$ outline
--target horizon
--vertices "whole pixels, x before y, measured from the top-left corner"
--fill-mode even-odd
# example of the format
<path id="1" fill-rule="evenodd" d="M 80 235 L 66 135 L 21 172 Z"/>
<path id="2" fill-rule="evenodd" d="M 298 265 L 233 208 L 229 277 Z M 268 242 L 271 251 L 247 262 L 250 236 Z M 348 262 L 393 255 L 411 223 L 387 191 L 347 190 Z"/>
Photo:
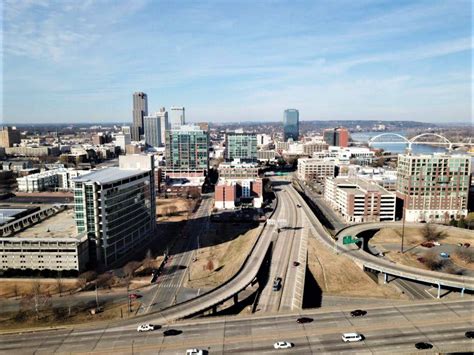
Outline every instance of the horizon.
<path id="1" fill-rule="evenodd" d="M 2 122 L 17 124 L 27 120 L 42 124 L 52 121 L 71 123 L 100 122 L 132 122 L 132 94 L 139 90 L 148 94 L 149 114 L 162 107 L 185 106 L 188 121 L 248 122 L 282 119 L 284 108 L 293 107 L 299 110 L 301 120 L 356 120 L 360 117 L 378 121 L 413 121 L 437 124 L 445 122 L 467 122 L 471 120 L 472 3 L 468 1 L 444 2 L 402 1 L 330 2 L 301 2 L 255 3 L 243 0 L 235 3 L 207 2 L 179 4 L 146 0 L 128 0 L 109 2 L 38 1 L 22 2 L 7 0 L 3 6 L 3 51 Z"/>

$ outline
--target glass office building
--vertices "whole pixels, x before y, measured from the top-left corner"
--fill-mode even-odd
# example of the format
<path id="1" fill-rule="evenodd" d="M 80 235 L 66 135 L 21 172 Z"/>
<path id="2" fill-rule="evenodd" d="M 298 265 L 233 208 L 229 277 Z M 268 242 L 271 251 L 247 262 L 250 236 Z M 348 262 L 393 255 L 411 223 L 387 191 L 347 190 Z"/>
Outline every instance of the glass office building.
<path id="1" fill-rule="evenodd" d="M 299 137 L 299 111 L 296 109 L 288 109 L 284 111 L 283 121 L 284 141 L 286 141 L 290 138 L 291 138 L 295 141 L 297 141 Z"/>
<path id="2" fill-rule="evenodd" d="M 254 133 L 227 133 L 225 140 L 225 160 L 230 161 L 237 159 L 244 162 L 253 162 L 257 161 L 257 135 Z"/>

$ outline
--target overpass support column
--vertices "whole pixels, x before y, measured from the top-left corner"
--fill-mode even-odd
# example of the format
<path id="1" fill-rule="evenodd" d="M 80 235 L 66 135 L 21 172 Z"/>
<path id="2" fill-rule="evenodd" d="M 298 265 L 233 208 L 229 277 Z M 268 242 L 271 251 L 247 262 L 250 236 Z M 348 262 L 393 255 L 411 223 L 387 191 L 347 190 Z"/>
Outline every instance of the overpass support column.
<path id="1" fill-rule="evenodd" d="M 387 284 L 388 278 L 388 277 L 387 273 L 384 273 L 384 284 Z"/>
<path id="2" fill-rule="evenodd" d="M 236 304 L 238 303 L 238 294 L 236 294 L 233 296 L 234 304 Z"/>
<path id="3" fill-rule="evenodd" d="M 465 288 L 462 288 L 461 291 L 461 297 L 464 297 L 464 294 Z"/>
<path id="4" fill-rule="evenodd" d="M 441 297 L 441 287 L 439 281 L 438 283 L 438 287 L 437 298 L 440 299 Z"/>
<path id="5" fill-rule="evenodd" d="M 212 314 L 216 314 L 217 312 L 217 305 L 214 305 L 212 308 Z"/>

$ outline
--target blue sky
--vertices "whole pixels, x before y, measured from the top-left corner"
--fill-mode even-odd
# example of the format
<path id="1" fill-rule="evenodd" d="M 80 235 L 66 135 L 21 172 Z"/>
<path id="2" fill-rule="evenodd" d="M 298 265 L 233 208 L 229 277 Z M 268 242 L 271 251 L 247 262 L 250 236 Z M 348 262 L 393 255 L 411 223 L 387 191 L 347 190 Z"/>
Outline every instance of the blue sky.
<path id="1" fill-rule="evenodd" d="M 134 90 L 148 93 L 150 111 L 175 105 L 186 106 L 188 121 L 214 121 L 281 120 L 285 108 L 298 108 L 302 120 L 361 119 L 392 120 L 415 120 L 429 122 L 471 121 L 472 43 L 472 1 L 451 0 L 445 1 L 368 1 L 364 0 L 332 1 L 229 1 L 83 0 L 79 1 L 3 0 L 3 34 L 2 121 L 15 123 L 132 121 L 131 103 Z"/>

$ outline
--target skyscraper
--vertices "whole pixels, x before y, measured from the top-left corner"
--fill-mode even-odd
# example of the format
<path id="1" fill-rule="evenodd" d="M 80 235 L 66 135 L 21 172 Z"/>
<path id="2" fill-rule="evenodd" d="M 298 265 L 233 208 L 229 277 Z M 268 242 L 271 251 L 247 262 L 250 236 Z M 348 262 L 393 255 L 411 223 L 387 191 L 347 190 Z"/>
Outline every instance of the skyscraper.
<path id="1" fill-rule="evenodd" d="M 398 158 L 397 177 L 397 197 L 403 200 L 405 220 L 410 222 L 427 221 L 449 222 L 450 219 L 466 216 L 470 182 L 470 168 L 471 160 L 468 155 L 452 155 L 444 154 L 420 155 L 400 154 Z"/>
<path id="2" fill-rule="evenodd" d="M 142 92 L 135 92 L 133 95 L 133 123 L 131 129 L 131 138 L 135 141 L 139 141 L 140 137 L 143 133 L 143 121 L 144 117 L 148 115 L 148 108 L 147 95 Z"/>
<path id="3" fill-rule="evenodd" d="M 166 131 L 170 130 L 170 126 L 168 117 L 168 113 L 164 107 L 163 106 L 157 114 L 158 115 L 160 119 L 161 135 L 161 141 L 162 145 L 164 145 L 166 141 Z"/>
<path id="4" fill-rule="evenodd" d="M 179 129 L 180 126 L 185 125 L 185 108 L 183 107 L 171 107 L 170 110 L 170 121 L 171 129 Z"/>
<path id="5" fill-rule="evenodd" d="M 295 141 L 297 141 L 299 137 L 299 111 L 296 109 L 288 109 L 284 111 L 283 121 L 284 141 L 286 141 L 290 138 L 291 138 Z"/>
<path id="6" fill-rule="evenodd" d="M 161 138 L 161 121 L 160 117 L 156 114 L 148 116 L 144 116 L 144 129 L 145 143 L 149 146 L 154 147 L 158 147 L 162 145 Z"/>

